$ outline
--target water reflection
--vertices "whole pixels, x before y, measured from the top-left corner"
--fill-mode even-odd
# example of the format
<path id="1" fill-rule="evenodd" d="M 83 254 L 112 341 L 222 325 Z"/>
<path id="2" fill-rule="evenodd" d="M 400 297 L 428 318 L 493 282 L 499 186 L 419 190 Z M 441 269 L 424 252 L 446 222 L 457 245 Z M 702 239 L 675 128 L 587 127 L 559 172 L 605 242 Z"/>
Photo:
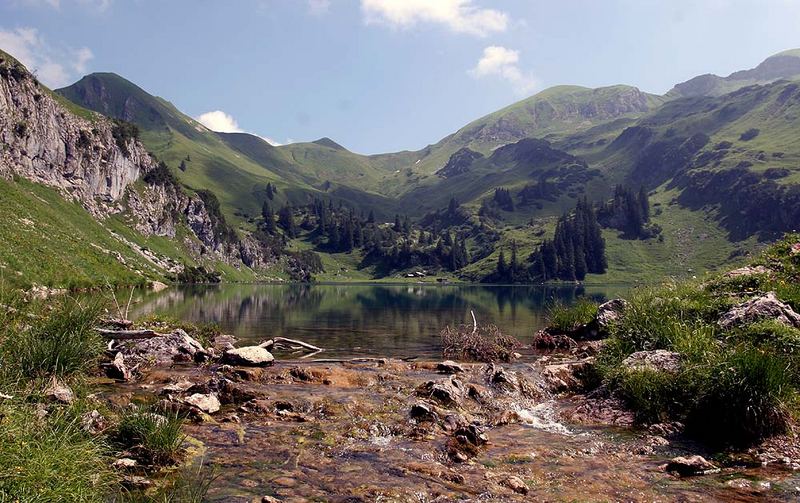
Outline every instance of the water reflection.
<path id="1" fill-rule="evenodd" d="M 218 322 L 226 332 L 235 334 L 245 342 L 257 342 L 275 336 L 299 338 L 325 348 L 328 355 L 436 356 L 440 351 L 438 333 L 445 325 L 469 322 L 471 309 L 481 323 L 494 323 L 504 331 L 522 339 L 528 338 L 545 323 L 544 317 L 547 306 L 556 299 L 573 303 L 577 297 L 586 296 L 600 300 L 619 294 L 621 288 L 572 286 L 380 285 L 340 285 L 261 284 L 253 285 L 186 286 L 174 288 L 144 297 L 135 314 L 162 313 L 191 321 Z"/>

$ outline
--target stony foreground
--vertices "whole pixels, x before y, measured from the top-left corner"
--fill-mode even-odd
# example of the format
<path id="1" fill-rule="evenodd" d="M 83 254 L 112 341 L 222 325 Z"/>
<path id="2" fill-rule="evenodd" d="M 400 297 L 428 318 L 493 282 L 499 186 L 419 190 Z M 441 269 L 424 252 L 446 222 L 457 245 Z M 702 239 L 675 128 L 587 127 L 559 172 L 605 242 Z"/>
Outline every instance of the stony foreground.
<path id="1" fill-rule="evenodd" d="M 187 427 L 189 452 L 217 471 L 209 496 L 212 501 L 768 501 L 791 501 L 800 495 L 800 481 L 791 466 L 799 460 L 778 458 L 773 452 L 791 452 L 784 437 L 732 461 L 696 459 L 693 455 L 709 455 L 680 437 L 680 425 L 657 425 L 644 432 L 631 428 L 632 416 L 613 399 L 596 392 L 588 397 L 578 393 L 593 350 L 589 344 L 560 357 L 545 357 L 534 363 L 494 364 L 425 363 L 383 359 L 365 361 L 312 363 L 278 360 L 264 367 L 185 363 L 168 368 L 157 366 L 142 373 L 139 380 L 112 386 L 105 396 L 117 403 L 158 398 L 165 408 L 179 409 L 196 419 Z"/>

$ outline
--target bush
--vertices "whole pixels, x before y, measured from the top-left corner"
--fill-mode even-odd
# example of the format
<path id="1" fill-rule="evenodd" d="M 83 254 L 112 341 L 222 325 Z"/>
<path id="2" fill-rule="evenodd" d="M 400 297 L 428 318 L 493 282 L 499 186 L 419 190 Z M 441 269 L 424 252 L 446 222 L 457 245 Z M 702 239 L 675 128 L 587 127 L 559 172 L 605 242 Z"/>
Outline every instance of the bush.
<path id="1" fill-rule="evenodd" d="M 760 134 L 760 130 L 755 128 L 750 128 L 741 134 L 739 139 L 742 141 L 748 141 L 753 139 L 759 135 Z"/>
<path id="2" fill-rule="evenodd" d="M 112 135 L 114 138 L 117 145 L 125 157 L 130 157 L 130 152 L 128 146 L 128 142 L 139 138 L 139 131 L 137 126 L 131 123 L 124 121 L 115 119 L 112 128 Z"/>
<path id="3" fill-rule="evenodd" d="M 164 162 L 159 162 L 155 168 L 144 175 L 143 179 L 145 183 L 152 185 L 157 185 L 167 187 L 171 187 L 177 190 L 179 186 L 177 178 L 175 176 L 169 168 Z"/>
<path id="4" fill-rule="evenodd" d="M 165 413 L 154 408 L 150 409 L 136 406 L 122 410 L 115 437 L 117 442 L 124 448 L 132 451 L 144 462 L 158 465 L 171 464 L 177 460 L 185 436 L 182 432 L 183 419 L 177 414 Z"/>
<path id="5" fill-rule="evenodd" d="M 213 284 L 220 283 L 221 279 L 221 274 L 218 272 L 210 270 L 206 270 L 204 266 L 187 266 L 177 275 L 176 279 L 178 283 L 189 284 Z"/>
<path id="6" fill-rule="evenodd" d="M 0 370 L 6 379 L 31 379 L 48 376 L 64 376 L 79 373 L 92 367 L 101 355 L 104 349 L 103 341 L 95 329 L 102 310 L 102 305 L 98 303 L 82 304 L 70 298 L 56 299 L 53 307 L 29 314 L 28 327 L 15 330 L 0 342 L 0 354 L 4 363 Z"/>
<path id="7" fill-rule="evenodd" d="M 791 392 L 792 369 L 783 356 L 745 346 L 731 351 L 727 357 L 714 368 L 687 423 L 690 430 L 706 441 L 717 444 L 748 445 L 771 435 L 784 432 L 787 426 L 787 413 L 783 404 Z"/>
<path id="8" fill-rule="evenodd" d="M 116 481 L 114 475 L 109 469 L 109 461 L 104 454 L 106 449 L 102 442 L 86 434 L 83 430 L 78 416 L 66 411 L 57 409 L 44 418 L 38 419 L 32 407 L 23 405 L 7 406 L 0 405 L 0 501 L 54 502 L 59 501 L 88 502 L 104 501 L 109 487 Z"/>
<path id="9" fill-rule="evenodd" d="M 547 314 L 547 319 L 550 326 L 554 327 L 563 332 L 572 332 L 589 323 L 594 320 L 598 308 L 596 304 L 586 299 L 579 299 L 575 304 L 568 305 L 559 300 L 555 301 L 548 307 Z"/>
<path id="10" fill-rule="evenodd" d="M 490 363 L 499 361 L 508 362 L 513 360 L 513 353 L 515 349 L 521 346 L 520 342 L 513 337 L 501 333 L 495 325 L 487 325 L 476 327 L 461 325 L 456 329 L 452 329 L 448 326 L 441 333 L 444 357 L 462 360 L 484 362 Z"/>

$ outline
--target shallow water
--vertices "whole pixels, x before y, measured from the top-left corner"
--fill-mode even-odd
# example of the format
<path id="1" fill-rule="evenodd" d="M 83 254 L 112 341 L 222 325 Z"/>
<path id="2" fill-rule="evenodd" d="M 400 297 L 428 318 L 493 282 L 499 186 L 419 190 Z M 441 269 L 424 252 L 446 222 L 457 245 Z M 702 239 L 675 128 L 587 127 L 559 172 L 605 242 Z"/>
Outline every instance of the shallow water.
<path id="1" fill-rule="evenodd" d="M 321 284 L 311 285 L 285 284 L 229 285 L 215 286 L 184 286 L 149 295 L 137 306 L 134 316 L 152 313 L 168 314 L 187 321 L 219 323 L 224 332 L 234 334 L 245 342 L 258 342 L 276 336 L 301 339 L 324 348 L 327 356 L 381 356 L 434 358 L 440 356 L 439 333 L 444 326 L 471 322 L 470 310 L 474 312 L 478 322 L 495 324 L 504 332 L 525 340 L 545 325 L 546 308 L 555 301 L 570 303 L 582 295 L 600 301 L 627 292 L 627 286 L 530 286 Z"/>

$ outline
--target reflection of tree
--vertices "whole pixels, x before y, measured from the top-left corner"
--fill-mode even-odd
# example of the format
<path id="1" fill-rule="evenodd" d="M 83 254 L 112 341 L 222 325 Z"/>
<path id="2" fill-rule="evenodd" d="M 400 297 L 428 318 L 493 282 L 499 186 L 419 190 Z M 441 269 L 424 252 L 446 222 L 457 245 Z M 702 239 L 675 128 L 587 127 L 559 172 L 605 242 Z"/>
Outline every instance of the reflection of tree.
<path id="1" fill-rule="evenodd" d="M 224 329 L 246 340 L 255 341 L 275 336 L 296 337 L 324 347 L 352 353 L 352 348 L 361 347 L 355 352 L 395 355 L 438 353 L 438 333 L 443 327 L 469 321 L 469 310 L 474 310 L 481 323 L 494 323 L 507 333 L 526 338 L 543 325 L 546 306 L 556 298 L 569 303 L 584 292 L 578 286 L 505 286 L 331 285 L 264 285 L 221 285 L 211 288 L 198 285 L 170 290 L 145 298 L 137 313 L 161 312 L 192 321 L 211 321 L 219 323 Z"/>

